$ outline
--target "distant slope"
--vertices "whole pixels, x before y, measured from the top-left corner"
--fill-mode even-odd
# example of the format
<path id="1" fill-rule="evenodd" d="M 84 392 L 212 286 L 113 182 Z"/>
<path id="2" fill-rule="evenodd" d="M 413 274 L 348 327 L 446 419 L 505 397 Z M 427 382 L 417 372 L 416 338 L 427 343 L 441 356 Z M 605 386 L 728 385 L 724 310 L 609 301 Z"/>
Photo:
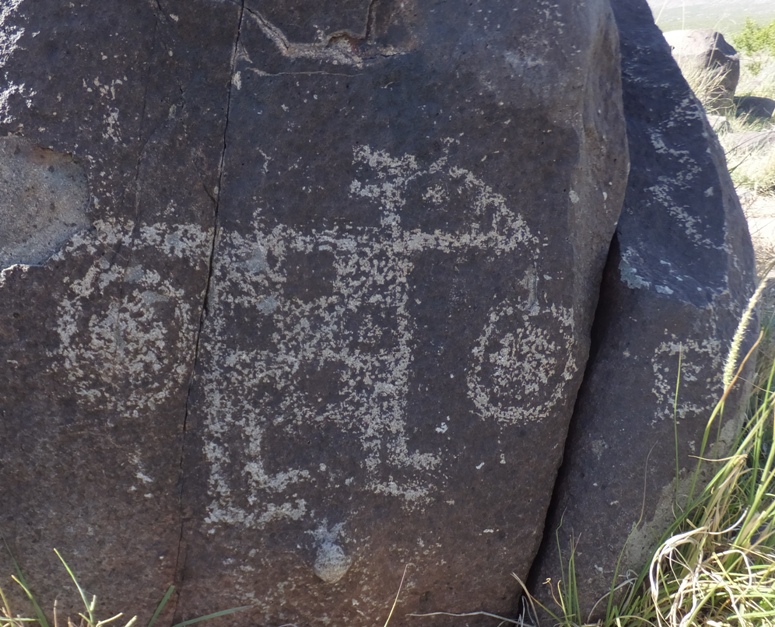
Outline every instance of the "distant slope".
<path id="1" fill-rule="evenodd" d="M 680 29 L 711 28 L 726 34 L 733 34 L 741 29 L 747 17 L 763 24 L 775 20 L 775 0 L 648 0 L 658 24 L 663 31 Z"/>

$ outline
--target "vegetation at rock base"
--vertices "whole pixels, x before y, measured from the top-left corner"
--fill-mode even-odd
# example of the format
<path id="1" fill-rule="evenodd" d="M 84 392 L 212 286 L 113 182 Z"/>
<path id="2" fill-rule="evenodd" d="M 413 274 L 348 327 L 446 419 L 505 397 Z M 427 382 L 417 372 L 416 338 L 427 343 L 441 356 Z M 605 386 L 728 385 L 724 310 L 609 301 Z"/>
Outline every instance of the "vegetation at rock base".
<path id="1" fill-rule="evenodd" d="M 593 622 L 579 607 L 572 554 L 565 557 L 563 582 L 551 582 L 555 608 L 533 608 L 528 614 L 553 616 L 550 622 L 542 620 L 539 627 L 642 627 L 768 627 L 775 626 L 775 306 L 767 282 L 775 260 L 775 242 L 755 242 L 761 284 L 755 297 L 763 330 L 758 341 L 758 363 L 753 383 L 754 391 L 747 422 L 731 455 L 715 458 L 708 448 L 723 409 L 723 398 L 709 421 L 695 474 L 698 478 L 709 464 L 715 474 L 702 490 L 698 479 L 686 500 L 674 505 L 675 521 L 653 553 L 651 561 L 640 573 L 622 573 L 612 582 L 611 593 L 597 604 L 596 616 L 605 608 L 604 618 Z M 734 107 L 722 117 L 711 118 L 726 154 L 731 175 L 740 195 L 750 200 L 775 196 L 775 143 L 757 142 L 756 138 L 775 130 L 775 121 Z M 775 99 L 775 21 L 762 27 L 750 20 L 732 41 L 741 54 L 741 77 L 734 103 L 744 102 L 744 97 Z M 701 101 L 719 76 L 686 76 Z M 517 624 L 534 626 L 536 618 L 524 618 Z"/>
<path id="2" fill-rule="evenodd" d="M 5 548 L 10 555 L 16 571 L 12 578 L 21 589 L 29 601 L 31 608 L 31 615 L 23 615 L 13 611 L 5 593 L 0 588 L 0 627 L 58 627 L 62 625 L 68 627 L 104 627 L 108 625 L 119 627 L 138 627 L 136 615 L 127 621 L 122 613 L 102 619 L 98 618 L 96 596 L 89 597 L 78 581 L 77 577 L 60 553 L 54 549 L 72 583 L 75 587 L 85 609 L 76 618 L 67 617 L 65 623 L 60 623 L 56 605 L 53 609 L 52 624 L 38 602 L 32 589 L 21 568 L 6 543 Z M 176 623 L 173 627 L 183 627 L 225 616 L 247 609 L 247 606 L 228 609 Z M 156 608 L 146 627 L 153 627 L 164 610 L 175 590 L 174 586 L 170 586 Z"/>
<path id="3" fill-rule="evenodd" d="M 760 52 L 767 52 L 775 57 L 775 20 L 766 25 L 759 25 L 748 17 L 741 32 L 736 35 L 732 38 L 733 45 L 740 51 L 750 55 Z"/>
<path id="4" fill-rule="evenodd" d="M 714 120 L 714 127 L 725 150 L 730 172 L 741 198 L 775 195 L 775 121 L 771 111 L 775 98 L 775 20 L 766 25 L 758 25 L 749 19 L 743 30 L 731 39 L 741 56 L 741 74 L 734 101 L 736 106 L 726 113 L 725 120 Z M 706 78 L 686 77 L 702 102 L 705 91 L 702 86 Z"/>
<path id="5" fill-rule="evenodd" d="M 557 607 L 547 609 L 554 615 L 552 624 L 564 627 L 594 626 L 603 627 L 690 627 L 711 626 L 765 627 L 775 625 L 775 418 L 775 361 L 773 357 L 772 321 L 764 325 L 759 344 L 765 359 L 760 360 L 749 419 L 732 453 L 724 457 L 713 457 L 710 446 L 723 410 L 723 398 L 709 421 L 686 502 L 674 504 L 675 521 L 654 552 L 650 564 L 639 573 L 625 573 L 612 584 L 612 593 L 600 602 L 598 609 L 605 608 L 605 619 L 590 622 L 578 607 L 573 569 L 573 555 L 567 556 L 565 581 L 554 584 L 554 596 Z M 701 489 L 699 478 L 709 463 L 715 472 L 707 486 Z"/>
<path id="6" fill-rule="evenodd" d="M 598 608 L 605 608 L 605 618 L 591 622 L 579 608 L 572 555 L 566 557 L 563 581 L 552 583 L 557 607 L 538 609 L 526 594 L 526 611 L 520 619 L 506 618 L 486 613 L 415 615 L 419 626 L 423 618 L 446 617 L 446 625 L 454 627 L 456 620 L 468 616 L 490 617 L 494 624 L 530 627 L 775 627 L 775 316 L 770 312 L 756 345 L 760 358 L 753 381 L 753 393 L 747 420 L 731 453 L 718 457 L 712 448 L 722 417 L 726 395 L 739 381 L 740 371 L 728 370 L 725 381 L 727 391 L 708 421 L 694 473 L 688 480 L 688 492 L 674 504 L 675 520 L 653 552 L 650 563 L 639 573 L 621 573 L 612 584 L 612 594 L 600 601 Z M 31 610 L 25 617 L 14 613 L 0 589 L 0 627 L 101 627 L 109 625 L 137 627 L 135 617 L 126 622 L 122 615 L 98 620 L 96 598 L 88 596 L 65 561 L 59 556 L 83 603 L 84 611 L 74 620 L 49 623 L 19 565 L 14 561 L 16 572 L 13 578 L 30 600 Z M 178 623 L 173 627 L 182 627 L 231 614 L 247 608 L 235 608 Z M 765 286 L 762 281 L 741 324 L 740 338 Z M 170 587 L 147 626 L 153 627 L 174 590 Z M 753 357 L 754 349 L 742 358 L 732 345 L 729 362 L 745 364 Z M 710 468 L 712 477 L 708 482 L 703 480 Z M 397 606 L 393 603 L 386 627 Z M 536 616 L 552 616 L 538 623 Z"/>

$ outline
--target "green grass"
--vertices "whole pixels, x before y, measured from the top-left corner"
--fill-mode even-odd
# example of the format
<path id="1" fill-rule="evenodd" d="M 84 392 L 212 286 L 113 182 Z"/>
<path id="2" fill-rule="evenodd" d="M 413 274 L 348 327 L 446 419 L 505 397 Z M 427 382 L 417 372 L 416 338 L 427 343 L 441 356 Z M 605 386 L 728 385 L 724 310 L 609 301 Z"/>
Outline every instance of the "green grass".
<path id="1" fill-rule="evenodd" d="M 653 552 L 650 563 L 639 573 L 632 573 L 599 603 L 599 608 L 606 608 L 604 619 L 591 622 L 579 606 L 574 573 L 574 554 L 565 557 L 564 580 L 554 590 L 555 607 L 541 609 L 553 618 L 550 624 L 565 627 L 593 626 L 598 627 L 768 627 L 775 626 L 775 360 L 773 324 L 771 312 L 757 343 L 761 356 L 756 372 L 748 419 L 731 452 L 723 457 L 714 457 L 712 444 L 728 393 L 737 382 L 740 370 L 733 375 L 729 368 L 725 376 L 726 392 L 709 419 L 686 499 L 674 505 L 675 520 Z M 748 311 L 763 292 L 761 285 Z M 729 364 L 739 361 L 732 349 Z M 703 481 L 709 468 L 711 480 Z M 751 358 L 750 352 L 743 363 Z"/>
<path id="2" fill-rule="evenodd" d="M 768 53 L 772 56 L 775 56 L 775 20 L 765 25 L 758 24 L 752 19 L 748 18 L 745 23 L 743 29 L 732 38 L 732 43 L 738 51 L 750 55 L 757 53 L 764 52 Z"/>
<path id="3" fill-rule="evenodd" d="M 723 2 L 719 3 L 712 0 L 701 2 L 690 1 L 678 2 L 667 0 L 648 0 L 658 26 L 664 31 L 687 29 L 710 29 L 734 35 L 744 29 L 746 20 L 750 19 L 759 24 L 767 23 L 775 18 L 775 7 L 770 3 L 757 3 L 740 0 Z"/>
<path id="4" fill-rule="evenodd" d="M 65 627 L 102 627 L 109 626 L 137 627 L 137 615 L 124 622 L 124 614 L 120 613 L 103 619 L 98 618 L 98 604 L 96 596 L 87 594 L 80 584 L 75 574 L 60 553 L 55 548 L 54 550 L 70 580 L 78 592 L 84 609 L 77 617 L 67 617 L 64 621 L 60 621 L 55 602 L 51 622 L 36 599 L 31 586 L 6 542 L 5 547 L 11 558 L 16 573 L 11 577 L 27 598 L 30 604 L 31 613 L 23 614 L 13 611 L 4 590 L 0 589 L 0 627 Z M 184 627 L 249 609 L 249 605 L 220 611 L 176 623 L 173 627 Z M 174 586 L 170 586 L 160 601 L 146 627 L 153 627 L 175 591 Z"/>

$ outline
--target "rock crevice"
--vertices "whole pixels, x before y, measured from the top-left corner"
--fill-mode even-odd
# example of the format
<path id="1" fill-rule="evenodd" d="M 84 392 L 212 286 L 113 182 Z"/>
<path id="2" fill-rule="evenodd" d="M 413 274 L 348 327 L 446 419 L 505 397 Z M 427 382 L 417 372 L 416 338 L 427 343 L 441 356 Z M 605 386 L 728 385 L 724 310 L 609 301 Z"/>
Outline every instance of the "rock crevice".
<path id="1" fill-rule="evenodd" d="M 207 276 L 201 302 L 199 325 L 194 341 L 194 354 L 188 383 L 182 429 L 179 475 L 180 495 L 180 535 L 177 549 L 175 570 L 178 587 L 183 583 L 185 576 L 185 523 L 187 519 L 185 497 L 185 445 L 193 387 L 199 361 L 202 335 L 208 312 L 208 302 L 214 267 L 219 226 L 219 212 L 228 144 L 228 135 L 231 107 L 232 91 L 235 87 L 236 67 L 245 9 L 245 0 L 241 0 L 230 64 L 229 81 L 226 98 L 222 146 L 218 163 L 217 174 L 215 178 L 217 186 L 214 194 L 208 190 L 207 186 L 203 183 L 204 188 L 213 202 L 213 210 L 211 236 L 209 242 L 209 253 L 207 265 Z M 179 595 L 175 599 L 173 614 L 177 616 Z"/>

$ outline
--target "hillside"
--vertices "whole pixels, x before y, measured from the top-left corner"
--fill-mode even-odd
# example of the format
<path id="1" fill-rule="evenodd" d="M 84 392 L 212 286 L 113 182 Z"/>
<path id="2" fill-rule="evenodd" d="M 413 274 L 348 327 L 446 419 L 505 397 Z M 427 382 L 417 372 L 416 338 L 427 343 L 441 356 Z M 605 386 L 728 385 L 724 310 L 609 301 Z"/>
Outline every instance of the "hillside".
<path id="1" fill-rule="evenodd" d="M 711 28 L 726 33 L 734 33 L 742 27 L 746 19 L 750 18 L 762 23 L 775 19 L 775 0 L 746 0 L 742 2 L 738 0 L 648 0 L 658 24 L 664 31 L 686 28 Z"/>

